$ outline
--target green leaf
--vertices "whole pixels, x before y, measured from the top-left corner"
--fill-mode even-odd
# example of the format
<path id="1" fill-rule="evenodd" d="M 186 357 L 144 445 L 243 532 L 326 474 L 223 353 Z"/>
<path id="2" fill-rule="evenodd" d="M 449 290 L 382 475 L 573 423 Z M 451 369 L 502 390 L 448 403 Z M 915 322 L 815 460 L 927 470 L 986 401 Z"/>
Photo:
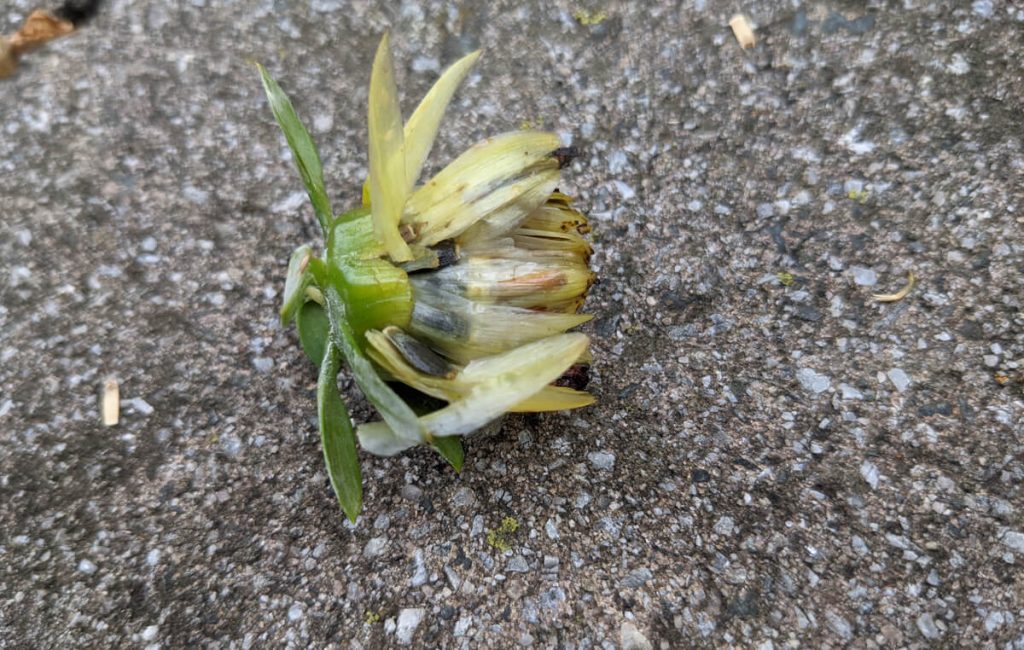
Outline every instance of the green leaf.
<path id="1" fill-rule="evenodd" d="M 417 444 L 426 441 L 426 432 L 413 411 L 381 378 L 359 344 L 355 333 L 347 319 L 344 303 L 336 287 L 331 283 L 327 283 L 324 290 L 331 327 L 331 339 L 340 349 L 358 385 L 366 398 L 377 410 L 394 433 L 403 440 Z"/>
<path id="2" fill-rule="evenodd" d="M 350 521 L 355 522 L 362 506 L 361 476 L 353 427 L 347 410 L 339 395 L 337 387 L 337 375 L 340 363 L 340 357 L 334 343 L 328 343 L 321 366 L 317 388 L 318 417 L 322 440 L 322 447 L 331 483 L 339 503 Z"/>
<path id="3" fill-rule="evenodd" d="M 306 129 L 297 115 L 288 97 L 263 66 L 257 63 L 265 91 L 274 115 L 285 136 L 321 227 L 326 234 L 333 214 L 325 189 L 321 161 L 315 145 Z"/>
<path id="4" fill-rule="evenodd" d="M 327 314 L 323 307 L 316 302 L 310 301 L 302 305 L 296 315 L 297 326 L 300 342 L 304 351 L 313 363 L 318 365 L 322 362 L 329 337 L 330 326 Z"/>
<path id="5" fill-rule="evenodd" d="M 461 441 L 458 437 L 434 437 L 430 444 L 436 451 L 450 463 L 457 473 L 461 473 L 464 460 L 464 452 Z"/>
<path id="6" fill-rule="evenodd" d="M 308 265 L 312 255 L 312 250 L 310 246 L 304 245 L 297 248 L 293 253 L 289 261 L 283 298 L 282 307 L 280 311 L 281 324 L 285 326 L 292 320 L 305 299 L 305 291 L 312 281 L 313 277 Z"/>

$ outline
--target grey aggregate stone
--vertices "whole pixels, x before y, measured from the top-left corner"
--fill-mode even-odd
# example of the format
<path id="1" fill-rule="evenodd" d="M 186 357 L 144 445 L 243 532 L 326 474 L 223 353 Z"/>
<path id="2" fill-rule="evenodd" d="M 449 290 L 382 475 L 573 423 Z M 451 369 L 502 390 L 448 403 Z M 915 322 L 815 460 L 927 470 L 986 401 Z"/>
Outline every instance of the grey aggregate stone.
<path id="1" fill-rule="evenodd" d="M 827 375 L 818 372 L 810 368 L 799 368 L 796 374 L 798 380 L 805 390 L 815 393 L 821 393 L 829 389 L 831 385 L 831 380 Z"/>
<path id="2" fill-rule="evenodd" d="M 601 470 L 610 470 L 614 468 L 616 454 L 606 451 L 588 453 L 587 458 L 594 467 Z"/>
<path id="3" fill-rule="evenodd" d="M 403 645 L 408 645 L 412 644 L 413 636 L 426 614 L 425 608 L 405 608 L 400 611 L 397 619 L 396 636 L 399 643 Z"/>
<path id="4" fill-rule="evenodd" d="M 636 588 L 642 586 L 654 577 L 651 570 L 646 568 L 642 568 L 634 571 L 624 578 L 621 582 L 622 586 L 628 588 Z"/>

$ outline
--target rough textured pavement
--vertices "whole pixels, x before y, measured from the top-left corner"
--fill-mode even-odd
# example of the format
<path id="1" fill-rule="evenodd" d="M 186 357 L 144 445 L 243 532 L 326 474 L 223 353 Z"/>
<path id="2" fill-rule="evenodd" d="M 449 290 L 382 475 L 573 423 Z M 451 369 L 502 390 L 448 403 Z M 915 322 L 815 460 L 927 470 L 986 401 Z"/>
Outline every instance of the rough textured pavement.
<path id="1" fill-rule="evenodd" d="M 749 2 L 742 7 L 757 25 L 758 47 L 743 52 L 726 25 L 735 5 L 707 0 L 640 3 L 388 3 L 111 0 L 88 30 L 33 54 L 0 93 L 0 647 L 390 647 L 825 647 L 1024 647 L 1024 313 L 1024 159 L 1020 108 L 1024 95 L 1024 10 L 1008 2 Z M 354 527 L 345 523 L 329 489 L 315 425 L 314 370 L 274 317 L 288 252 L 316 237 L 314 222 L 250 61 L 264 61 L 292 96 L 322 148 L 331 196 L 339 208 L 356 202 L 365 164 L 365 93 L 374 46 L 390 26 L 408 112 L 445 64 L 476 46 L 487 52 L 450 112 L 433 159 L 439 165 L 478 138 L 527 124 L 564 131 L 586 152 L 567 172 L 567 186 L 594 218 L 599 283 L 590 298 L 598 406 L 573 414 L 509 418 L 499 435 L 470 441 L 466 470 L 458 477 L 426 449 L 391 459 L 364 457 L 367 509 Z M 123 423 L 107 430 L 98 424 L 98 391 L 108 375 L 121 380 Z M 910 271 L 919 279 L 907 299 L 884 305 L 870 295 L 902 288 Z M 0 15 L 7 32 L 33 7 L 29 0 L 13 0 Z M 346 377 L 358 421 L 372 413 Z"/>

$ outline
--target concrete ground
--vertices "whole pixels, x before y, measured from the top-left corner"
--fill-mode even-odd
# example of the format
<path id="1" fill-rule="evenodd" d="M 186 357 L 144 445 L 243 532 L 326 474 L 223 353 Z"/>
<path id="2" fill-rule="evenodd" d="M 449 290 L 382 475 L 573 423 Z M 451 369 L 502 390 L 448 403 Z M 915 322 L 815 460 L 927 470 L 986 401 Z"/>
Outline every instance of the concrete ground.
<path id="1" fill-rule="evenodd" d="M 19 74 L 0 88 L 0 647 L 513 647 L 1024 647 L 1024 149 L 1024 8 L 1007 1 L 628 2 L 236 2 L 111 0 L 87 29 L 27 57 Z M 265 62 L 295 100 L 321 148 L 335 206 L 355 205 L 365 168 L 365 100 L 373 49 L 386 28 L 391 28 L 406 112 L 454 57 L 479 46 L 487 52 L 450 111 L 433 157 L 438 166 L 480 137 L 529 124 L 568 133 L 584 153 L 566 172 L 566 186 L 593 218 L 598 282 L 590 298 L 598 405 L 576 413 L 508 418 L 499 435 L 469 440 L 467 466 L 459 477 L 425 449 L 393 458 L 363 457 L 366 510 L 355 525 L 346 524 L 329 489 L 315 425 L 314 370 L 275 315 L 288 253 L 318 235 L 283 141 L 272 121 L 251 60 Z M 111 429 L 99 425 L 98 394 L 110 375 L 121 381 L 122 423 Z M 744 52 L 726 24 L 739 7 L 757 24 L 758 45 Z M 13 30 L 35 1 L 12 0 L 0 14 L 0 31 Z M 898 291 L 912 271 L 918 283 L 900 302 L 880 303 L 871 294 Z M 372 413 L 347 376 L 343 382 L 358 422 Z"/>

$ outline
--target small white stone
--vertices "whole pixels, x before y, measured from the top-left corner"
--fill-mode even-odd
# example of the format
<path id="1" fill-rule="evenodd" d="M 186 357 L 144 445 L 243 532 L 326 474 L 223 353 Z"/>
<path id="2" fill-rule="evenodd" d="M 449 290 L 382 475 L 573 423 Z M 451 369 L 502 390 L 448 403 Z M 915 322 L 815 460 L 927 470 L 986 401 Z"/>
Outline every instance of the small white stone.
<path id="1" fill-rule="evenodd" d="M 159 629 L 157 625 L 149 625 L 142 631 L 141 636 L 142 640 L 147 641 L 151 641 L 155 639 L 158 633 Z"/>
<path id="2" fill-rule="evenodd" d="M 925 613 L 918 617 L 916 624 L 922 635 L 929 639 L 936 639 L 941 636 L 941 632 L 937 626 L 931 614 Z"/>
<path id="3" fill-rule="evenodd" d="M 989 18 L 993 15 L 994 7 L 992 0 L 975 0 L 972 4 L 972 10 L 975 14 L 985 18 Z"/>
<path id="4" fill-rule="evenodd" d="M 615 462 L 615 454 L 607 451 L 602 451 L 598 452 L 593 452 L 586 454 L 589 461 L 596 469 L 609 470 L 613 469 Z"/>
<path id="5" fill-rule="evenodd" d="M 287 614 L 290 621 L 296 621 L 302 618 L 304 614 L 303 606 L 299 603 L 295 603 L 290 606 Z"/>
<path id="6" fill-rule="evenodd" d="M 416 629 L 423 619 L 425 615 L 425 609 L 421 608 L 405 608 L 400 611 L 398 618 L 396 632 L 396 637 L 400 644 L 405 645 L 410 645 Z"/>
<path id="7" fill-rule="evenodd" d="M 637 628 L 634 623 L 628 621 L 624 621 L 620 629 L 620 645 L 623 650 L 651 650 L 652 646 L 650 642 Z"/>
<path id="8" fill-rule="evenodd" d="M 856 284 L 862 286 L 873 286 L 877 284 L 877 275 L 875 271 L 869 268 L 854 266 L 849 268 Z"/>
<path id="9" fill-rule="evenodd" d="M 413 564 L 414 572 L 410 582 L 411 586 L 418 587 L 426 583 L 428 579 L 428 573 L 426 569 L 424 558 L 424 554 L 422 549 L 416 549 L 414 552 Z"/>
<path id="10" fill-rule="evenodd" d="M 722 516 L 716 523 L 713 528 L 716 533 L 725 536 L 730 536 L 734 532 L 735 526 L 734 520 L 728 516 Z"/>
<path id="11" fill-rule="evenodd" d="M 847 400 L 863 400 L 864 396 L 862 392 L 855 387 L 845 383 L 842 383 L 838 385 L 841 392 L 842 399 Z"/>
<path id="12" fill-rule="evenodd" d="M 624 200 L 629 200 L 635 197 L 635 190 L 627 184 L 617 180 L 612 181 L 613 185 Z"/>
<path id="13" fill-rule="evenodd" d="M 383 552 L 388 540 L 386 537 L 376 537 L 370 539 L 365 546 L 363 553 L 365 557 L 374 557 L 378 556 Z"/>
<path id="14" fill-rule="evenodd" d="M 1003 625 L 1005 621 L 1005 617 L 1002 611 L 994 611 L 989 613 L 984 622 L 986 632 L 990 634 L 995 630 Z"/>
<path id="15" fill-rule="evenodd" d="M 879 471 L 876 465 L 870 461 L 865 460 L 860 467 L 860 472 L 862 477 L 870 486 L 873 490 L 878 488 L 880 478 Z"/>
<path id="16" fill-rule="evenodd" d="M 147 416 L 153 414 L 155 409 L 147 402 L 141 398 L 133 398 L 127 401 L 127 404 L 131 406 L 133 410 L 142 415 Z"/>
<path id="17" fill-rule="evenodd" d="M 433 57 L 416 57 L 412 63 L 412 68 L 414 72 L 440 72 L 440 63 L 438 59 Z"/>
<path id="18" fill-rule="evenodd" d="M 1002 543 L 1018 553 L 1024 554 L 1024 533 L 1017 531 L 1005 531 L 1001 537 Z"/>
<path id="19" fill-rule="evenodd" d="M 831 385 L 831 381 L 829 377 L 823 374 L 817 372 L 809 368 L 799 368 L 796 374 L 798 380 L 804 389 L 814 393 L 821 393 L 829 389 Z"/>
<path id="20" fill-rule="evenodd" d="M 549 539 L 556 540 L 560 538 L 558 530 L 554 520 L 549 518 L 545 524 L 545 531 Z"/>
<path id="21" fill-rule="evenodd" d="M 91 561 L 87 559 L 82 559 L 79 563 L 77 568 L 79 572 L 87 574 L 92 574 L 96 572 L 97 568 L 96 564 Z"/>
<path id="22" fill-rule="evenodd" d="M 908 388 L 911 383 L 910 377 L 900 368 L 894 368 L 887 371 L 887 376 L 899 392 L 903 392 Z"/>

